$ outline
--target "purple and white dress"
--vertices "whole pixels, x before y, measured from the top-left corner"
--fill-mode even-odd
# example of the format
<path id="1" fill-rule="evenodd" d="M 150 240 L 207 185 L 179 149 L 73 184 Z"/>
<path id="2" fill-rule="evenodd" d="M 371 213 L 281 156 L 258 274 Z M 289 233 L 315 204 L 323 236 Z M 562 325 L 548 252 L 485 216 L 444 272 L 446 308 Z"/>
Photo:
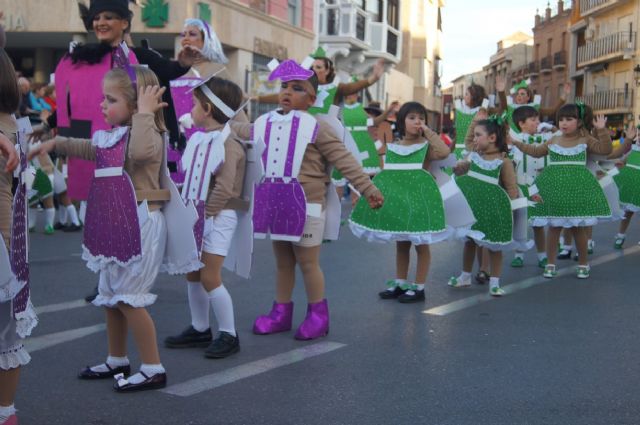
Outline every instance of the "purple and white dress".
<path id="1" fill-rule="evenodd" d="M 12 205 L 12 224 L 9 251 L 5 245 L 1 234 L 0 237 L 0 301 L 0 370 L 6 370 L 12 369 L 26 364 L 30 361 L 30 357 L 23 345 L 22 339 L 29 335 L 38 322 L 36 314 L 30 299 L 27 228 L 27 203 L 25 173 L 27 165 L 24 134 L 18 133 L 18 143 L 17 147 L 20 155 L 20 165 L 17 172 L 18 182 Z"/>
<path id="2" fill-rule="evenodd" d="M 265 176 L 262 182 L 256 186 L 254 198 L 254 212 L 253 219 L 255 238 L 265 238 L 269 234 L 272 240 L 280 240 L 297 242 L 301 239 L 307 215 L 320 216 L 322 211 L 321 204 L 307 204 L 305 194 L 301 185 L 297 179 L 307 145 L 315 142 L 318 130 L 318 123 L 312 115 L 299 111 L 292 111 L 284 115 L 273 111 L 258 118 L 253 127 L 252 141 L 263 141 L 266 147 L 262 155 Z"/>
<path id="3" fill-rule="evenodd" d="M 129 133 L 129 127 L 119 127 L 110 131 L 99 131 L 94 134 L 92 142 L 96 149 L 96 169 L 89 193 L 84 230 L 83 257 L 92 271 L 97 272 L 116 267 L 127 267 L 140 260 L 142 253 L 140 228 L 135 191 L 130 178 L 124 171 L 124 167 Z"/>

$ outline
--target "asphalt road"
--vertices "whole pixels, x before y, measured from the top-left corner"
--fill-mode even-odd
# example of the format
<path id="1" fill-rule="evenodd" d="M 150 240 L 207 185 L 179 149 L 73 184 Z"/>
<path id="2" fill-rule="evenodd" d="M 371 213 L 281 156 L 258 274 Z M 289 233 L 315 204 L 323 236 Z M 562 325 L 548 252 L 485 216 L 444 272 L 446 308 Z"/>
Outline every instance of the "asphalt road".
<path id="1" fill-rule="evenodd" d="M 527 254 L 524 269 L 512 269 L 506 264 L 502 283 L 509 294 L 500 300 L 487 297 L 487 287 L 447 288 L 446 279 L 460 271 L 462 246 L 459 242 L 446 242 L 433 247 L 426 303 L 406 305 L 380 300 L 375 294 L 394 273 L 394 245 L 371 244 L 355 239 L 345 226 L 339 241 L 324 245 L 322 256 L 332 325 L 328 337 L 308 342 L 294 341 L 292 332 L 260 337 L 250 333 L 255 316 L 269 310 L 274 294 L 274 262 L 269 241 L 256 241 L 253 276 L 249 281 L 225 274 L 226 284 L 234 300 L 241 351 L 227 360 L 204 359 L 201 349 L 172 350 L 161 347 L 161 356 L 170 381 L 166 390 L 124 395 L 111 391 L 112 381 L 88 382 L 75 378 L 79 368 L 105 360 L 106 352 L 103 311 L 80 301 L 98 281 L 79 258 L 81 234 L 31 235 L 32 297 L 40 312 L 40 322 L 28 344 L 34 359 L 24 370 L 16 403 L 21 424 L 337 424 L 640 424 L 640 326 L 638 302 L 640 298 L 640 225 L 633 221 L 625 251 L 612 250 L 617 224 L 600 225 L 594 232 L 597 243 L 590 280 L 576 279 L 572 260 L 558 263 L 570 272 L 551 280 L 542 280 L 533 251 Z M 156 284 L 157 303 L 149 309 L 155 320 L 160 341 L 189 325 L 186 289 L 181 278 L 161 275 Z M 300 279 L 295 294 L 294 327 L 302 321 L 307 305 Z M 135 369 L 140 363 L 132 340 L 129 356 Z"/>

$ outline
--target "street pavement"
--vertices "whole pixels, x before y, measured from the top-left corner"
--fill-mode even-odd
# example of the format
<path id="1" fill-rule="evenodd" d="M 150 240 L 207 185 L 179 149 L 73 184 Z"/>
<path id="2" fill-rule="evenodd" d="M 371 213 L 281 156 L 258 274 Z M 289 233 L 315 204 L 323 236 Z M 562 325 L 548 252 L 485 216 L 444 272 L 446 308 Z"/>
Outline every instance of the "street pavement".
<path id="1" fill-rule="evenodd" d="M 80 381 L 75 376 L 81 367 L 102 362 L 107 354 L 103 311 L 80 300 L 94 287 L 98 277 L 87 269 L 80 257 L 81 233 L 46 235 L 32 232 L 30 260 L 33 304 L 40 310 L 40 323 L 27 343 L 33 360 L 23 371 L 16 403 L 21 425 L 60 424 L 104 425 L 109 424 L 430 424 L 640 424 L 640 315 L 638 305 L 640 297 L 640 225 L 633 221 L 624 251 L 612 249 L 617 223 L 601 225 L 595 229 L 596 246 L 590 280 L 576 279 L 573 261 L 559 261 L 560 268 L 569 271 L 552 280 L 543 280 L 533 250 L 526 254 L 524 269 L 509 268 L 510 254 L 506 255 L 502 284 L 509 294 L 498 300 L 486 295 L 488 287 L 448 288 L 446 280 L 460 271 L 462 243 L 446 242 L 433 247 L 426 302 L 406 305 L 378 299 L 376 294 L 395 273 L 395 245 L 370 244 L 355 238 L 344 226 L 340 241 L 324 244 L 322 255 L 332 325 L 328 337 L 302 343 L 292 337 L 306 310 L 306 300 L 300 275 L 295 292 L 294 331 L 267 336 L 250 333 L 255 316 L 268 312 L 274 296 L 274 261 L 269 241 L 256 241 L 253 277 L 247 281 L 226 272 L 224 281 L 234 300 L 241 352 L 223 360 L 204 359 L 202 349 L 159 349 L 170 383 L 164 390 L 131 394 L 115 394 L 112 381 Z M 156 322 L 159 342 L 190 324 L 184 279 L 161 274 L 155 288 L 159 300 L 149 309 Z M 129 358 L 135 371 L 140 361 L 131 338 Z"/>

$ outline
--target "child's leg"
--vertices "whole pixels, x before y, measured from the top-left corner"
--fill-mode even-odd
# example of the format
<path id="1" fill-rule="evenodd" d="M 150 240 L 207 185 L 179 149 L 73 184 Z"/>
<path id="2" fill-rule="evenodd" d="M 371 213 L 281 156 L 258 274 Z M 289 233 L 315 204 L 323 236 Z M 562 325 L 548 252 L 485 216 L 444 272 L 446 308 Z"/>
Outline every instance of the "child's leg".
<path id="1" fill-rule="evenodd" d="M 300 268 L 302 273 L 309 305 L 324 300 L 324 289 L 325 285 L 324 276 L 319 264 L 320 250 L 321 246 L 305 247 L 294 245 L 293 249 L 296 261 Z"/>
<path id="2" fill-rule="evenodd" d="M 549 265 L 555 265 L 556 261 L 557 249 L 558 242 L 560 235 L 563 230 L 561 227 L 549 227 L 547 238 L 547 257 Z M 567 243 L 567 239 L 568 233 L 565 231 L 564 233 L 565 243 Z"/>
<path id="3" fill-rule="evenodd" d="M 225 258 L 224 256 L 203 252 L 202 257 L 202 261 L 205 265 L 201 272 L 201 278 L 202 284 L 207 293 L 209 302 L 210 302 L 218 323 L 219 331 L 228 333 L 235 337 L 236 335 L 233 304 L 231 297 L 225 286 L 223 285 L 221 272 Z"/>
<path id="4" fill-rule="evenodd" d="M 588 265 L 588 237 L 590 228 L 584 227 L 573 227 L 572 231 L 575 242 L 576 248 L 578 253 L 578 257 L 579 265 L 584 266 Z"/>
<path id="5" fill-rule="evenodd" d="M 20 367 L 16 367 L 16 368 L 5 370 L 0 369 L 0 407 L 4 407 L 13 406 L 16 394 L 19 381 L 20 371 Z"/>
<path id="6" fill-rule="evenodd" d="M 430 249 L 429 245 L 416 245 L 415 249 L 417 253 L 416 283 L 416 284 L 420 285 L 424 285 L 426 283 L 427 277 L 429 271 L 431 258 L 430 253 Z"/>
<path id="7" fill-rule="evenodd" d="M 546 247 L 545 228 L 543 227 L 533 227 L 534 240 L 536 248 L 538 253 L 544 253 L 544 254 L 546 258 Z"/>
<path id="8" fill-rule="evenodd" d="M 471 273 L 473 266 L 474 257 L 476 256 L 476 244 L 473 240 L 469 239 L 465 243 L 463 253 L 463 265 L 462 270 L 466 273 Z M 481 256 L 484 254 L 478 254 Z M 482 251 L 482 249 L 477 251 Z M 482 260 L 479 262 L 482 263 Z"/>
<path id="9" fill-rule="evenodd" d="M 490 283 L 490 294 L 494 296 L 500 296 L 504 295 L 504 291 L 500 287 L 500 279 L 502 267 L 502 262 L 503 256 L 502 251 L 493 251 L 489 250 L 490 264 L 490 271 L 491 275 L 489 283 Z"/>
<path id="10" fill-rule="evenodd" d="M 123 358 L 127 356 L 127 319 L 118 308 L 105 308 L 107 329 L 109 356 Z"/>
<path id="11" fill-rule="evenodd" d="M 410 262 L 410 251 L 412 243 L 409 241 L 397 241 L 396 244 L 396 279 L 400 279 L 406 281 L 408 277 L 408 273 Z"/>
<path id="12" fill-rule="evenodd" d="M 291 242 L 281 241 L 273 241 L 272 244 L 276 260 L 277 273 L 276 282 L 276 303 L 289 303 L 291 300 L 292 294 L 295 284 L 295 273 L 296 257 L 294 253 L 293 245 Z"/>
<path id="13" fill-rule="evenodd" d="M 623 220 L 621 220 L 619 229 L 619 233 L 624 235 L 626 232 L 630 224 L 630 222 L 634 214 L 632 211 L 626 211 Z"/>
<path id="14" fill-rule="evenodd" d="M 78 227 L 80 226 L 80 222 L 76 208 L 71 201 L 68 196 L 67 191 L 57 195 L 59 203 L 65 208 L 68 220 L 67 221 L 71 221 L 71 225 L 72 224 Z"/>

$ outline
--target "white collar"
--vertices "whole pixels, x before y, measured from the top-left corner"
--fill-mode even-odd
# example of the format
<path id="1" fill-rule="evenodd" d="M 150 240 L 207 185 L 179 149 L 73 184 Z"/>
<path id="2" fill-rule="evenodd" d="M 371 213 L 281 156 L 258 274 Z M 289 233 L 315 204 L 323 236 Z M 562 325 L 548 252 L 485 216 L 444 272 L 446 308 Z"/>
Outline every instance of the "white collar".
<path id="1" fill-rule="evenodd" d="M 129 128 L 130 127 L 125 126 L 121 127 L 117 127 L 111 130 L 103 130 L 95 132 L 92 138 L 92 144 L 99 148 L 106 149 L 111 147 L 121 140 L 124 135 L 128 132 Z"/>
<path id="2" fill-rule="evenodd" d="M 288 113 L 286 114 L 282 114 L 280 113 L 281 109 L 276 109 L 278 110 L 272 111 L 270 112 L 269 121 L 274 122 L 288 122 L 292 121 L 293 117 L 296 116 L 296 110 L 292 110 Z"/>

